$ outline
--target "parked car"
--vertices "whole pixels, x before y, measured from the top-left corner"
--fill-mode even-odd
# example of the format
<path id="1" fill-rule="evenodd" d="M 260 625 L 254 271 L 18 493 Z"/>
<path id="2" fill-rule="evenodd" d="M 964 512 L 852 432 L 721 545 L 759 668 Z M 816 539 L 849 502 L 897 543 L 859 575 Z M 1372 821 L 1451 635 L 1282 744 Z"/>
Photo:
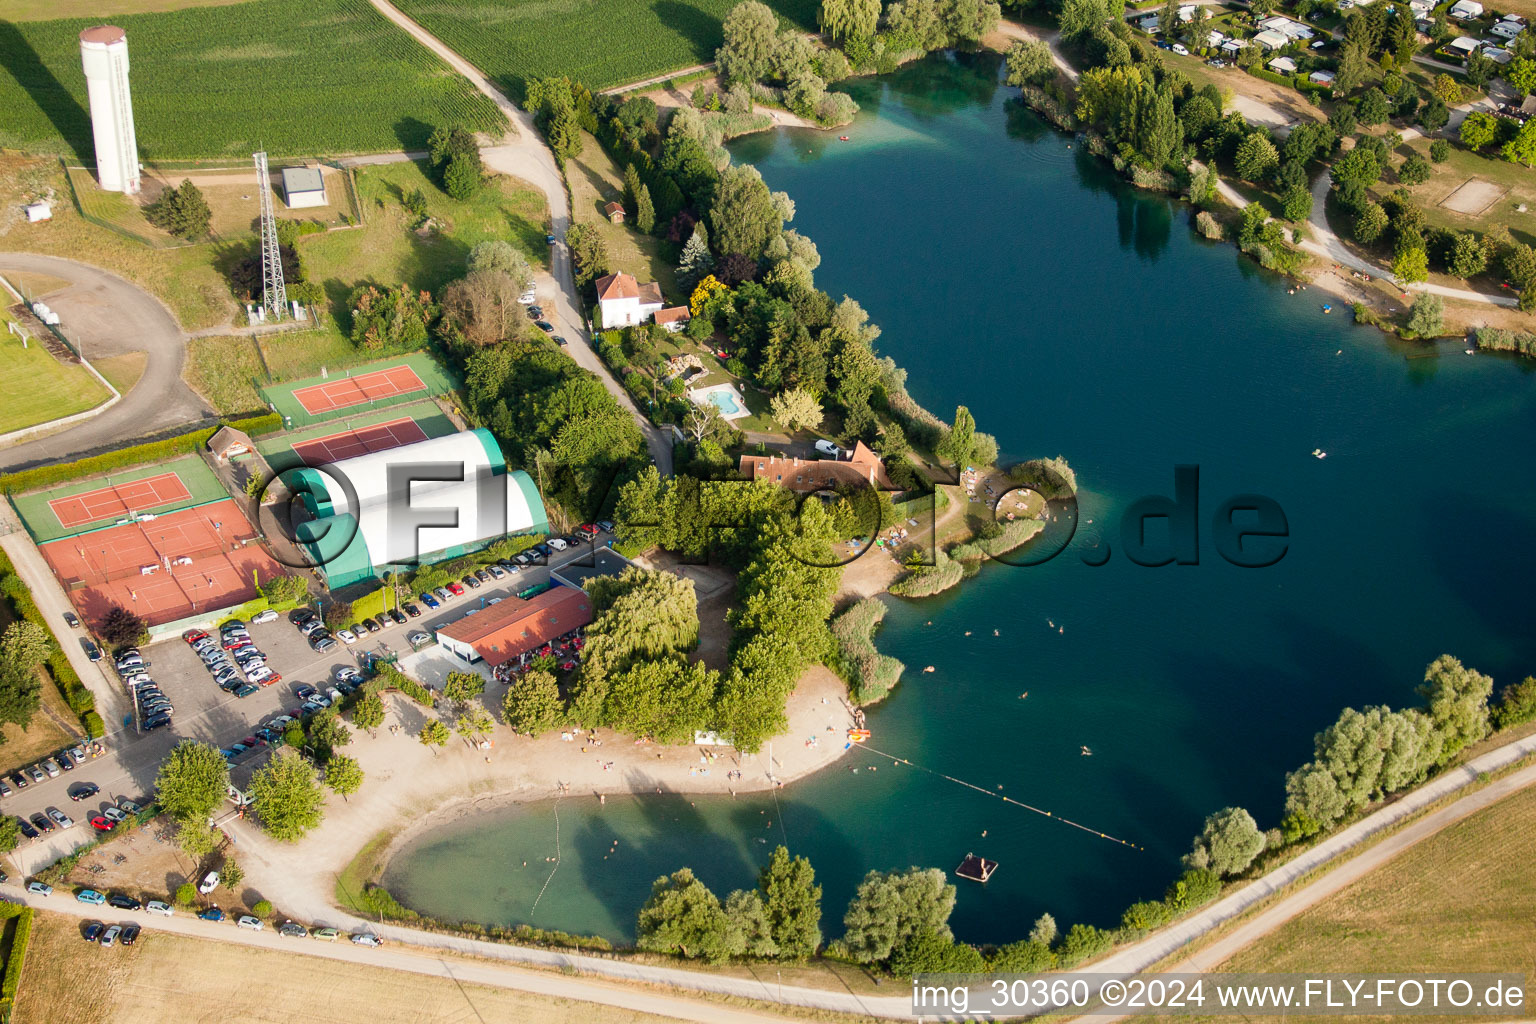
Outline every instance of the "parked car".
<path id="1" fill-rule="evenodd" d="M 7 782 L 0 778 L 0 797 L 8 797 L 14 792 L 11 786 Z"/>
<path id="2" fill-rule="evenodd" d="M 86 759 L 85 750 L 79 745 L 69 748 L 66 752 L 76 765 L 83 764 Z"/>
<path id="3" fill-rule="evenodd" d="M 537 320 L 544 318 L 544 311 L 541 306 L 534 304 L 528 308 L 527 312 L 530 319 Z"/>
<path id="4" fill-rule="evenodd" d="M 87 782 L 82 782 L 73 787 L 69 793 L 71 799 L 77 802 L 84 799 L 97 795 L 100 791 L 99 786 L 93 783 Z"/>
<path id="5" fill-rule="evenodd" d="M 242 915 L 237 920 L 237 927 L 255 931 L 262 931 L 264 928 L 264 924 L 260 919 L 250 915 Z"/>
<path id="6" fill-rule="evenodd" d="M 44 781 L 46 777 L 40 768 L 34 765 L 27 766 L 23 769 L 33 782 L 40 783 Z"/>
<path id="7" fill-rule="evenodd" d="M 212 892 L 219 885 L 219 874 L 215 871 L 211 871 L 207 873 L 199 884 L 198 888 L 199 894 L 206 895 Z"/>
<path id="8" fill-rule="evenodd" d="M 601 531 L 609 533 L 613 532 L 615 528 L 615 524 L 611 521 L 607 520 L 599 520 L 596 524 Z"/>
<path id="9" fill-rule="evenodd" d="M 45 897 L 51 896 L 53 892 L 53 888 L 45 883 L 38 881 L 29 882 L 26 888 L 29 893 Z"/>
<path id="10" fill-rule="evenodd" d="M 553 538 L 547 542 L 549 547 L 555 551 L 564 551 L 568 546 L 567 542 L 561 538 Z"/>
<path id="11" fill-rule="evenodd" d="M 406 624 L 407 618 L 400 609 L 390 609 L 387 613 L 392 623 L 396 625 Z"/>
<path id="12" fill-rule="evenodd" d="M 487 568 L 488 575 L 497 580 L 505 579 L 507 571 L 499 565 L 493 565 Z"/>
<path id="13" fill-rule="evenodd" d="M 160 714 L 147 719 L 142 722 L 141 728 L 145 731 L 152 731 L 171 723 L 171 716 Z"/>
<path id="14" fill-rule="evenodd" d="M 474 577 L 482 583 L 488 582 L 491 577 L 489 573 L 486 569 L 478 569 L 473 572 Z"/>
<path id="15" fill-rule="evenodd" d="M 358 636 L 349 629 L 340 629 L 333 635 L 338 639 L 349 646 L 358 643 Z"/>
<path id="16" fill-rule="evenodd" d="M 81 640 L 82 646 L 89 661 L 93 663 L 100 662 L 103 657 L 101 650 L 90 640 L 83 638 Z"/>
<path id="17" fill-rule="evenodd" d="M 383 945 L 383 941 L 376 935 L 369 933 L 360 933 L 352 936 L 351 940 L 354 944 L 376 948 Z"/>
<path id="18" fill-rule="evenodd" d="M 260 687 L 254 683 L 248 683 L 233 691 L 236 698 L 243 698 L 259 692 Z"/>
<path id="19" fill-rule="evenodd" d="M 28 819 L 18 816 L 16 819 L 21 833 L 28 839 L 37 839 L 41 834 L 38 829 L 34 827 Z"/>
<path id="20" fill-rule="evenodd" d="M 842 457 L 843 451 L 834 443 L 828 440 L 822 439 L 818 439 L 814 444 L 814 448 L 817 453 L 834 459 Z"/>
<path id="21" fill-rule="evenodd" d="M 67 829 L 74 825 L 74 820 L 57 808 L 49 806 L 46 810 L 47 815 L 51 819 L 61 828 Z"/>
<path id="22" fill-rule="evenodd" d="M 335 942 L 339 936 L 338 929 L 327 927 L 316 930 L 310 936 L 317 940 Z"/>
<path id="23" fill-rule="evenodd" d="M 554 330 L 554 325 L 544 320 L 535 321 L 535 326 L 541 330 L 549 334 L 553 334 Z"/>
<path id="24" fill-rule="evenodd" d="M 93 943 L 97 941 L 105 930 L 105 925 L 98 922 L 89 922 L 82 934 L 85 941 Z"/>
<path id="25" fill-rule="evenodd" d="M 1185 46 L 1179 43 L 1174 43 L 1171 47 L 1172 52 L 1181 56 L 1190 56 L 1190 51 Z"/>
<path id="26" fill-rule="evenodd" d="M 129 814 L 139 814 L 143 809 L 141 805 L 129 798 L 121 796 L 118 800 L 118 806 Z"/>
<path id="27" fill-rule="evenodd" d="M 110 832 L 116 827 L 116 823 L 100 815 L 89 817 L 89 824 L 98 831 L 103 832 Z"/>
<path id="28" fill-rule="evenodd" d="M 55 830 L 55 826 L 46 816 L 41 813 L 36 813 L 30 816 L 30 820 L 35 827 L 43 834 L 50 834 Z"/>
<path id="29" fill-rule="evenodd" d="M 100 906 L 106 904 L 106 896 L 98 891 L 88 888 L 82 890 L 76 894 L 77 901 L 87 904 Z"/>
<path id="30" fill-rule="evenodd" d="M 174 916 L 174 909 L 168 904 L 162 901 L 152 900 L 145 905 L 145 911 L 150 914 L 166 917 Z"/>
<path id="31" fill-rule="evenodd" d="M 303 636 L 309 637 L 316 632 L 324 629 L 324 624 L 317 618 L 312 618 L 306 620 L 300 624 L 300 631 Z"/>
<path id="32" fill-rule="evenodd" d="M 421 610 L 415 603 L 407 603 L 403 605 L 403 609 L 409 618 L 417 618 L 422 614 Z"/>
<path id="33" fill-rule="evenodd" d="M 462 578 L 462 582 L 468 587 L 472 589 L 477 589 L 481 587 L 482 583 L 475 575 L 466 573 Z"/>
<path id="34" fill-rule="evenodd" d="M 436 609 L 441 606 L 439 600 L 432 594 L 423 592 L 420 596 L 421 601 L 430 609 Z"/>
<path id="35" fill-rule="evenodd" d="M 114 893 L 108 896 L 108 904 L 117 909 L 129 911 L 137 911 L 142 909 L 142 903 L 138 900 L 124 894 Z"/>
<path id="36" fill-rule="evenodd" d="M 432 643 L 432 637 L 427 633 L 418 631 L 410 634 L 407 638 L 409 644 L 414 650 L 418 650 Z"/>
<path id="37" fill-rule="evenodd" d="M 109 948 L 113 946 L 121 932 L 121 926 L 117 925 L 112 925 L 101 935 L 100 944 L 103 948 Z"/>
<path id="38" fill-rule="evenodd" d="M 301 700 L 306 700 L 314 696 L 317 691 L 315 688 L 306 684 L 300 684 L 295 687 L 294 692 L 296 696 Z"/>
<path id="39" fill-rule="evenodd" d="M 379 619 L 372 617 L 362 619 L 362 625 L 366 627 L 369 633 L 379 632 L 385 627 Z"/>
<path id="40" fill-rule="evenodd" d="M 433 593 L 440 602 L 446 602 L 453 596 L 451 591 L 446 587 L 441 586 L 434 589 Z"/>
<path id="41" fill-rule="evenodd" d="M 275 621 L 278 617 L 278 613 L 274 610 L 268 609 L 254 615 L 251 620 L 252 624 L 263 624 L 268 622 Z"/>
<path id="42" fill-rule="evenodd" d="M 452 582 L 448 584 L 448 591 L 454 596 L 462 596 L 465 592 L 464 586 L 457 582 Z"/>
<path id="43" fill-rule="evenodd" d="M 124 926 L 120 939 L 121 943 L 125 946 L 132 946 L 135 942 L 141 931 L 141 927 L 137 924 L 130 923 Z"/>
<path id="44" fill-rule="evenodd" d="M 279 930 L 279 934 L 285 937 L 309 937 L 309 932 L 307 928 L 293 921 L 286 921 Z"/>
<path id="45" fill-rule="evenodd" d="M 325 653 L 338 647 L 336 640 L 327 635 L 316 641 L 311 642 L 313 649 L 318 653 Z"/>
<path id="46" fill-rule="evenodd" d="M 558 346 L 563 347 L 567 346 L 567 341 L 563 336 L 557 335 L 552 335 L 551 338 Z"/>
<path id="47" fill-rule="evenodd" d="M 224 921 L 226 916 L 222 910 L 217 906 L 213 906 L 202 911 L 196 916 L 200 919 L 215 922 L 220 922 Z"/>

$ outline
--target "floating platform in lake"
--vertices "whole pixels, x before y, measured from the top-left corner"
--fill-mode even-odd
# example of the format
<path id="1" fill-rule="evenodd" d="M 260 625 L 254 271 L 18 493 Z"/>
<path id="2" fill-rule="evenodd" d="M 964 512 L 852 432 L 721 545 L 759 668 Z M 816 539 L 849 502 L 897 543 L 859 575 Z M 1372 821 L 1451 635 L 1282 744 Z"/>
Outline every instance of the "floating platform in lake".
<path id="1" fill-rule="evenodd" d="M 999 866 L 998 862 L 974 855 L 969 853 L 955 871 L 958 876 L 970 880 L 985 883 Z"/>

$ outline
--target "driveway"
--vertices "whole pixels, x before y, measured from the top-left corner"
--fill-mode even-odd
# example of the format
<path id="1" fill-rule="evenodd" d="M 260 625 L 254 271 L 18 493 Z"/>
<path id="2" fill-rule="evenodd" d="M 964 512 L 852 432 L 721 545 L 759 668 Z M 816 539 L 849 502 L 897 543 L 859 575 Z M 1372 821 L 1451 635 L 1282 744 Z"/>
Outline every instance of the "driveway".
<path id="1" fill-rule="evenodd" d="M 185 336 L 173 316 L 159 300 L 126 280 L 99 268 L 63 258 L 5 251 L 0 254 L 0 272 L 20 271 L 44 274 L 70 281 L 70 286 L 48 295 L 45 300 L 62 318 L 62 329 L 90 360 L 141 351 L 149 356 L 142 377 L 120 402 L 97 417 L 47 437 L 0 450 L 0 469 L 9 470 L 72 456 L 209 417 L 214 413 L 180 378 L 185 357 Z"/>
<path id="2" fill-rule="evenodd" d="M 489 82 L 479 70 L 386 0 L 370 0 L 374 7 L 463 76 L 506 114 L 516 128 L 516 138 L 499 145 L 482 147 L 481 156 L 487 168 L 526 180 L 544 193 L 551 214 L 550 233 L 557 239 L 551 250 L 551 273 L 536 273 L 535 282 L 541 293 L 556 292 L 552 319 L 559 334 L 568 340 L 565 351 L 583 368 L 595 374 L 623 408 L 628 409 L 643 434 L 652 459 L 665 477 L 673 473 L 672 446 L 668 433 L 650 423 L 593 351 L 578 298 L 565 237 L 571 221 L 565 183 L 551 152 L 544 143 L 530 115 Z"/>

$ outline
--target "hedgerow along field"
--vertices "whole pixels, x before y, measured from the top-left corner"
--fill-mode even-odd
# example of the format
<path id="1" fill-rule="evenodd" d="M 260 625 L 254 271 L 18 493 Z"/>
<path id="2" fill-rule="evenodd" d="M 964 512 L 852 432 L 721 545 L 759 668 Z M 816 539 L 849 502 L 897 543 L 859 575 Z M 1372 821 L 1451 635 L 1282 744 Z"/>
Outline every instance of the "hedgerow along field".
<path id="1" fill-rule="evenodd" d="M 521 103 L 526 79 L 567 75 L 597 91 L 711 61 L 722 40 L 722 19 L 739 0 L 549 0 L 535 4 L 518 0 L 397 0 L 396 6 L 497 82 L 515 100 Z M 766 0 L 783 21 L 807 31 L 815 30 L 818 0 Z"/>
<path id="2" fill-rule="evenodd" d="M 263 147 L 273 156 L 421 150 L 434 124 L 454 122 L 475 130 L 502 131 L 506 120 L 493 103 L 363 0 L 255 0 L 247 3 L 114 18 L 127 31 L 137 140 L 145 162 L 244 157 Z M 78 43 L 78 33 L 101 19 L 70 19 L 16 24 L 0 21 L 0 101 L 0 146 L 64 154 L 89 165 L 93 163 L 87 96 Z"/>

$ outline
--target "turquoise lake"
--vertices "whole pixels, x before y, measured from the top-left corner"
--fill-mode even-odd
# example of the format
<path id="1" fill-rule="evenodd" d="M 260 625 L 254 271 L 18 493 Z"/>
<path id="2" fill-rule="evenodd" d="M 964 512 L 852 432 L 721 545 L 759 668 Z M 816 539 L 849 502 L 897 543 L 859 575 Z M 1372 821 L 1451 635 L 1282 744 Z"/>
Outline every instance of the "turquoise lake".
<path id="1" fill-rule="evenodd" d="M 1346 705 L 1410 704 L 1427 662 L 1447 651 L 1508 683 L 1536 669 L 1536 637 L 1525 618 L 1536 501 L 1536 396 L 1529 363 L 1464 353 L 1462 341 L 1406 345 L 1360 326 L 1315 288 L 1296 293 L 1228 246 L 1199 240 L 1182 205 L 1128 189 L 1102 164 L 1013 102 L 994 57 L 938 56 L 881 79 L 849 84 L 863 111 L 846 135 L 783 130 L 738 141 L 731 149 L 797 202 L 794 226 L 820 246 L 819 287 L 858 298 L 884 332 L 876 347 L 908 370 L 913 397 L 947 418 L 964 402 L 1010 459 L 1065 454 L 1079 475 L 1084 526 L 1072 548 L 1038 568 L 995 566 L 938 600 L 895 604 L 877 643 L 910 667 L 894 695 L 869 713 L 875 746 L 1145 846 L 1133 850 L 863 752 L 775 795 L 729 800 L 662 797 L 566 802 L 559 812 L 563 865 L 533 911 L 554 847 L 554 807 L 546 802 L 476 817 L 426 835 L 393 860 L 384 883 L 407 904 L 440 917 L 543 926 L 627 939 L 654 877 L 688 864 L 718 893 L 752 885 L 774 842 L 810 857 L 825 888 L 823 931 L 835 938 L 848 897 L 867 870 L 933 865 L 950 871 L 971 851 L 1002 862 L 986 887 L 960 881 L 954 931 L 974 943 L 1019 939 L 1037 914 L 1113 926 L 1127 902 L 1161 895 L 1206 813 L 1232 803 L 1250 808 L 1263 828 L 1279 822 L 1284 772 L 1309 758 L 1312 737 Z M 1177 464 L 1200 466 L 1200 564 L 1142 568 L 1121 554 L 1119 516 L 1138 497 L 1171 494 Z M 1291 529 L 1288 554 L 1271 568 L 1237 569 L 1216 555 L 1209 519 L 1222 500 L 1242 492 L 1266 495 L 1283 506 Z M 1090 568 L 1079 555 L 1093 533 L 1113 551 L 1107 565 Z"/>

